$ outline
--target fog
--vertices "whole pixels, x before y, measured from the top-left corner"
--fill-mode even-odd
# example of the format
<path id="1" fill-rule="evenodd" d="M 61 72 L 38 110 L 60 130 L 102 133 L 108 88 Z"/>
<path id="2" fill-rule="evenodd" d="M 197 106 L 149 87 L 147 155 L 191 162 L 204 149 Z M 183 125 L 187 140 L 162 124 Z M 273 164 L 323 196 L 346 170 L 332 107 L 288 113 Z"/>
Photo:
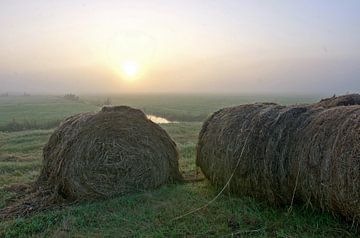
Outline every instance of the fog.
<path id="1" fill-rule="evenodd" d="M 271 1 L 159 1 L 75 1 L 34 1 L 6 0 L 0 2 L 0 92 L 59 93 L 220 93 L 332 94 L 337 94 L 360 91 L 360 1 L 303 1 L 295 2 L 275 0 Z M 125 62 L 130 60 L 136 62 L 138 68 L 135 76 L 126 76 L 122 67 Z"/>

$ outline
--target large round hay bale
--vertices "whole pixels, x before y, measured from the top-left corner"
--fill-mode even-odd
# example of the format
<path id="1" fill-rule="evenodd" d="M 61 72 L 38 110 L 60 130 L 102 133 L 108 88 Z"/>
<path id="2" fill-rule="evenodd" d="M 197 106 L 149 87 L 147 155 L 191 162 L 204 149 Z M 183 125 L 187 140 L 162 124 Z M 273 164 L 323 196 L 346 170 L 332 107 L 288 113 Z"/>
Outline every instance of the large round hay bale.
<path id="1" fill-rule="evenodd" d="M 84 113 L 67 118 L 51 136 L 43 151 L 43 167 L 37 185 L 41 187 L 49 188 L 55 193 L 66 199 L 75 200 L 91 199 L 101 197 L 107 197 L 155 188 L 166 183 L 182 179 L 178 166 L 178 151 L 175 143 L 162 128 L 148 119 L 142 111 L 124 106 L 104 107 L 99 113 Z"/>
<path id="2" fill-rule="evenodd" d="M 345 95 L 336 97 L 335 94 L 333 97 L 329 98 L 322 99 L 321 101 L 313 105 L 313 106 L 317 107 L 332 108 L 330 107 L 340 106 L 359 105 L 360 105 L 360 94 L 348 94 L 350 95 Z"/>
<path id="3" fill-rule="evenodd" d="M 262 199 L 274 204 L 292 204 L 292 202 L 301 202 L 316 207 L 338 213 L 351 220 L 360 221 L 360 105 L 336 106 L 324 106 L 319 104 L 287 107 L 274 104 L 263 104 L 245 105 L 222 109 L 211 116 L 204 124 L 200 133 L 197 148 L 196 162 L 208 179 L 217 186 L 224 186 L 234 171 L 234 175 L 231 180 L 229 186 L 230 191 L 238 194 L 251 196 Z M 331 105 L 331 100 L 327 100 L 327 105 Z"/>

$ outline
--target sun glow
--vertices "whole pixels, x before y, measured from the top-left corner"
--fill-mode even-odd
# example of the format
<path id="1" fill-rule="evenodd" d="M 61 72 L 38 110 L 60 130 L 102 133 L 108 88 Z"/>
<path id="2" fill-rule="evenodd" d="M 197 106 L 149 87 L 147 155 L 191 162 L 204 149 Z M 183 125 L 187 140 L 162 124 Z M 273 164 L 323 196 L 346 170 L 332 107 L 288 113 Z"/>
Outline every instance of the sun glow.
<path id="1" fill-rule="evenodd" d="M 114 35 L 109 40 L 107 52 L 108 65 L 122 80 L 130 82 L 129 86 L 130 85 L 138 85 L 138 83 L 134 84 L 130 81 L 139 81 L 145 77 L 148 71 L 151 66 L 153 61 L 153 57 L 155 53 L 155 43 L 153 38 L 149 36 L 144 33 L 135 31 L 126 31 L 126 30 Z"/>
<path id="2" fill-rule="evenodd" d="M 126 78 L 131 79 L 133 79 L 139 72 L 139 64 L 137 62 L 130 60 L 123 62 L 121 66 L 121 70 Z"/>

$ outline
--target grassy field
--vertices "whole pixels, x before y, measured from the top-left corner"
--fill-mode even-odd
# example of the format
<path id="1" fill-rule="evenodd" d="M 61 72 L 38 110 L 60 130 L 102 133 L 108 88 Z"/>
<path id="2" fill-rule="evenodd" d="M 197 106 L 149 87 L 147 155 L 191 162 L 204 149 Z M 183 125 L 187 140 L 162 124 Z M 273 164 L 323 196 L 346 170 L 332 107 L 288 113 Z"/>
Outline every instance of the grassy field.
<path id="1" fill-rule="evenodd" d="M 239 96 L 209 95 L 177 95 L 173 96 L 161 95 L 119 95 L 87 96 L 80 96 L 80 101 L 73 101 L 67 100 L 60 96 L 18 96 L 0 97 L 0 131 L 18 131 L 26 129 L 47 129 L 52 128 L 58 124 L 63 118 L 81 112 L 99 110 L 104 101 L 109 98 L 113 105 L 126 105 L 141 109 L 148 114 L 152 114 L 166 118 L 173 121 L 181 121 L 194 122 L 203 121 L 211 113 L 223 107 L 247 103 L 267 101 L 275 102 L 283 104 L 289 104 L 313 102 L 319 99 L 319 96 L 294 97 L 295 96 Z"/>
<path id="2" fill-rule="evenodd" d="M 75 102 L 67 100 L 61 97 L 51 96 L 10 96 L 8 97 L 0 97 L 0 131 L 12 131 L 26 129 L 46 129 L 51 128 L 58 124 L 63 118 L 81 112 L 98 110 L 98 107 L 93 105 L 87 104 L 83 102 Z"/>
<path id="3" fill-rule="evenodd" d="M 32 216 L 0 221 L 0 237 L 143 237 L 357 237 L 355 231 L 338 217 L 329 214 L 297 206 L 289 214 L 286 207 L 272 207 L 250 198 L 230 196 L 226 193 L 209 206 L 195 213 L 178 220 L 173 219 L 191 210 L 203 205 L 214 197 L 218 192 L 207 180 L 199 182 L 173 185 L 168 185 L 156 190 L 101 201 L 76 204 L 56 210 L 44 211 Z M 11 202 L 15 193 L 11 188 L 13 184 L 31 183 L 35 180 L 41 167 L 41 151 L 53 129 L 0 132 L 0 209 Z M 60 120 L 66 116 L 82 111 L 95 110 L 103 97 L 84 97 L 81 102 L 70 102 L 60 98 L 46 96 L 29 99 L 19 98 L 0 98 L 0 124 L 5 125 L 12 120 L 31 119 L 36 120 L 38 124 L 51 120 Z M 167 98 L 148 96 L 144 98 L 112 97 L 113 104 L 127 104 L 140 108 L 146 109 L 147 113 L 151 113 L 161 116 L 166 112 L 180 122 L 179 115 L 195 116 L 210 113 L 220 107 L 241 103 L 240 96 L 236 99 L 232 98 L 203 96 L 196 99 L 183 97 Z M 190 119 L 189 122 L 163 124 L 162 126 L 176 142 L 179 147 L 181 156 L 180 163 L 181 171 L 187 176 L 195 173 L 195 147 L 198 133 L 202 123 Z M 288 99 L 287 103 L 296 103 L 295 99 Z M 196 101 L 191 105 L 191 99 Z"/>

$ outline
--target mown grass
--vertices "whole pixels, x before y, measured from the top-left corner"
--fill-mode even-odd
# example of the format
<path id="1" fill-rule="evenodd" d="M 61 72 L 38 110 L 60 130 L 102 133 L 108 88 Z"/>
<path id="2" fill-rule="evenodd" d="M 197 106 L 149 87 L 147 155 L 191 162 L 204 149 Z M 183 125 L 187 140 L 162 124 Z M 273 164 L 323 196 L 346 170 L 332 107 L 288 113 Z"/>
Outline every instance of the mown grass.
<path id="1" fill-rule="evenodd" d="M 30 131 L 25 131 L 9 133 L 0 133 L 0 143 L 1 151 L 3 155 L 2 157 L 0 155 L 0 161 L 6 158 L 1 158 L 7 154 L 10 154 L 18 158 L 23 157 L 36 157 L 36 158 L 40 157 L 42 152 L 41 150 L 51 134 L 53 130 L 32 130 Z"/>
<path id="2" fill-rule="evenodd" d="M 341 226 L 339 220 L 335 219 L 328 215 L 297 208 L 289 215 L 286 209 L 280 209 L 272 208 L 248 198 L 237 198 L 225 195 L 205 209 L 179 220 L 172 220 L 176 217 L 193 208 L 205 203 L 213 197 L 216 192 L 206 181 L 202 183 L 166 186 L 155 191 L 132 195 L 96 202 L 70 206 L 60 210 L 44 212 L 29 218 L 22 218 L 1 223 L 0 227 L 5 237 L 17 237 L 33 235 L 42 236 L 56 236 L 60 235 L 74 237 L 195 237 L 231 237 L 232 233 L 238 232 L 243 237 L 350 237 L 355 236 Z M 231 220 L 237 223 L 235 230 L 228 226 Z"/>
<path id="3" fill-rule="evenodd" d="M 272 207 L 250 198 L 231 196 L 227 193 L 223 194 L 213 203 L 201 210 L 178 220 L 173 219 L 210 201 L 219 191 L 205 180 L 201 182 L 170 185 L 151 191 L 99 201 L 76 204 L 59 209 L 44 211 L 32 216 L 0 221 L 0 237 L 241 237 L 357 237 L 355 231 L 339 217 L 335 217 L 330 214 L 295 206 L 291 213 L 287 213 L 287 207 Z M 8 186 L 34 182 L 41 168 L 41 151 L 53 130 L 49 130 L 31 130 L 15 132 L 0 132 L 0 208 L 7 206 L 15 194 Z M 179 121 L 203 120 L 208 114 L 220 107 L 255 101 L 263 101 L 258 98 L 194 96 L 189 97 L 181 96 L 168 97 L 149 95 L 144 97 L 128 96 L 111 96 L 114 105 L 126 104 L 143 109 L 147 112 Z M 61 119 L 69 115 L 84 111 L 99 110 L 95 103 L 104 99 L 100 96 L 82 97 L 83 102 L 73 102 L 51 96 L 19 97 L 0 98 L 0 125 L 15 119 L 35 120 L 38 124 Z M 195 174 L 195 147 L 201 122 L 184 122 L 161 125 L 177 143 L 181 154 L 180 167 L 186 177 Z M 285 97 L 267 101 L 279 101 L 286 104 L 314 100 L 310 98 L 297 99 Z"/>
<path id="4" fill-rule="evenodd" d="M 150 237 L 230 237 L 235 233 L 244 237 L 357 237 L 355 231 L 338 217 L 334 217 L 330 214 L 311 210 L 298 206 L 289 214 L 286 207 L 279 208 L 268 206 L 260 201 L 245 197 L 239 198 L 226 193 L 220 196 L 218 200 L 201 210 L 178 220 L 173 220 L 178 216 L 205 204 L 219 192 L 207 181 L 202 182 L 170 185 L 151 191 L 99 201 L 76 204 L 61 209 L 45 211 L 30 217 L 24 217 L 0 222 L 0 237 Z M 39 172 L 41 163 L 41 149 L 50 134 L 51 130 L 30 131 L 9 133 L 2 133 L 0 142 L 3 146 L 0 150 L 1 154 L 13 158 L 0 160 L 0 207 L 4 207 L 7 201 L 13 194 L 4 188 L 10 184 L 17 183 L 26 183 L 34 181 Z M 189 174 L 195 171 L 194 157 L 197 135 L 202 123 L 175 123 L 162 125 L 177 143 L 181 154 L 180 166 L 182 171 Z"/>

